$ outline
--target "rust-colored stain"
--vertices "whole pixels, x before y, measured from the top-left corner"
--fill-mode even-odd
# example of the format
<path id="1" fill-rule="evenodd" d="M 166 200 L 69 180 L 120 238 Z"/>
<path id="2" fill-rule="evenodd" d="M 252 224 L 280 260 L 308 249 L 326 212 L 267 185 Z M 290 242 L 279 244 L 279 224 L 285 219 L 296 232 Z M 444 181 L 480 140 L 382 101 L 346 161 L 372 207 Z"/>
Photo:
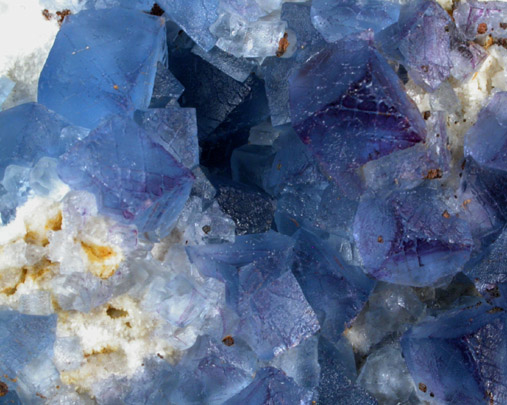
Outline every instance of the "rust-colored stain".
<path id="1" fill-rule="evenodd" d="M 113 265 L 104 263 L 109 259 L 112 258 L 115 254 L 114 250 L 110 247 L 106 246 L 102 246 L 91 244 L 81 241 L 81 246 L 83 250 L 86 254 L 91 264 L 90 269 L 91 273 L 98 277 L 103 279 L 107 279 L 111 277 L 115 272 L 118 267 L 118 264 L 113 264 Z"/>
<path id="2" fill-rule="evenodd" d="M 279 57 L 283 56 L 287 50 L 290 44 L 287 38 L 288 38 L 288 33 L 284 33 L 284 36 L 280 39 L 278 49 L 276 53 L 276 56 Z"/>
<path id="3" fill-rule="evenodd" d="M 488 28 L 486 23 L 481 23 L 478 25 L 477 32 L 478 34 L 482 34 L 481 35 L 486 33 Z"/>
<path id="4" fill-rule="evenodd" d="M 3 383 L 5 382 L 0 381 L 0 397 L 6 396 L 9 391 L 7 384 Z"/>
<path id="5" fill-rule="evenodd" d="M 382 236 L 380 236 L 382 235 L 378 236 L 377 241 L 379 243 L 383 243 L 384 241 Z"/>
<path id="6" fill-rule="evenodd" d="M 110 306 L 107 307 L 106 313 L 109 317 L 115 319 L 128 316 L 128 312 L 122 309 L 117 308 Z"/>
<path id="7" fill-rule="evenodd" d="M 446 209 L 442 214 L 443 217 L 447 219 L 449 219 L 451 216 Z"/>
<path id="8" fill-rule="evenodd" d="M 443 174 L 441 169 L 430 169 L 424 178 L 425 179 L 427 179 L 431 180 L 441 178 Z"/>
<path id="9" fill-rule="evenodd" d="M 62 224 L 63 220 L 62 213 L 60 210 L 57 215 L 54 217 L 48 220 L 45 226 L 46 231 L 47 230 L 56 231 L 60 231 L 62 228 Z"/>
<path id="10" fill-rule="evenodd" d="M 222 339 L 222 343 L 227 346 L 229 347 L 234 345 L 234 340 L 232 336 L 228 335 Z"/>
<path id="11" fill-rule="evenodd" d="M 8 296 L 14 295 L 17 291 L 18 287 L 25 282 L 26 278 L 26 276 L 28 272 L 26 268 L 23 268 L 19 279 L 17 283 L 12 287 L 5 288 L 2 292 L 4 294 Z"/>
<path id="12" fill-rule="evenodd" d="M 84 354 L 84 357 L 87 358 L 95 356 L 102 355 L 110 354 L 116 352 L 117 349 L 109 346 L 106 346 L 99 350 L 92 350 L 91 352 L 87 353 Z"/>
<path id="13" fill-rule="evenodd" d="M 419 383 L 418 386 L 419 390 L 423 392 L 424 393 L 428 392 L 427 391 L 427 386 L 423 383 Z"/>

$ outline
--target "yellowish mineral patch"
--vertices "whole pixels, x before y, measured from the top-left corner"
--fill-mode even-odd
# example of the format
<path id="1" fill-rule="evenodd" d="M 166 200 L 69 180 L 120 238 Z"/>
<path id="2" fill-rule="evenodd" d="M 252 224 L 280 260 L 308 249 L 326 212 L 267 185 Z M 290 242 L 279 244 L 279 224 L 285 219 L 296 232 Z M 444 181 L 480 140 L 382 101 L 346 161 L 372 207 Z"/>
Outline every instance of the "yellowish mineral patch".
<path id="1" fill-rule="evenodd" d="M 113 248 L 108 246 L 101 246 L 81 241 L 81 246 L 87 257 L 90 264 L 89 269 L 92 274 L 102 279 L 108 279 L 115 273 L 119 266 L 121 259 L 117 260 L 117 254 Z"/>

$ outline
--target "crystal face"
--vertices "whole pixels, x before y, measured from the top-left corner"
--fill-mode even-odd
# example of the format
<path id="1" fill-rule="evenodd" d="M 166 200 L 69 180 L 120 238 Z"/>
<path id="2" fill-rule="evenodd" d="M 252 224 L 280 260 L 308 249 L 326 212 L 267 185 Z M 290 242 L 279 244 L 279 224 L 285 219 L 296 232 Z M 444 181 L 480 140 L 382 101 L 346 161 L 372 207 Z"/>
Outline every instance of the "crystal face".
<path id="1" fill-rule="evenodd" d="M 387 63 L 369 41 L 348 41 L 329 45 L 306 62 L 304 66 L 290 78 L 291 121 L 297 133 L 321 163 L 327 175 L 344 188 L 354 190 L 354 170 L 366 163 L 386 155 L 396 150 L 405 149 L 424 140 L 426 134 L 424 122 L 412 103 L 403 91 L 401 83 Z"/>
<path id="2" fill-rule="evenodd" d="M 146 132 L 128 118 L 114 117 L 93 130 L 88 137 L 76 144 L 62 157 L 58 169 L 60 177 L 73 188 L 86 190 L 95 194 L 99 205 L 102 211 L 123 222 L 135 224 L 141 232 L 154 232 L 164 236 L 177 217 L 188 197 L 194 176 L 160 145 L 153 141 Z"/>
<path id="3" fill-rule="evenodd" d="M 507 26 L 506 3 L 491 1 L 410 0 L 95 0 L 0 0 L 0 404 L 124 405 L 268 405 L 396 405 L 507 404 L 507 149 Z"/>
<path id="4" fill-rule="evenodd" d="M 147 107 L 150 103 L 158 62 L 163 60 L 166 54 L 165 29 L 161 20 L 136 10 L 129 10 L 122 8 L 84 11 L 74 16 L 68 17 L 57 36 L 39 80 L 38 101 L 67 118 L 74 124 L 93 129 L 105 117 L 112 114 L 132 115 L 135 109 Z"/>

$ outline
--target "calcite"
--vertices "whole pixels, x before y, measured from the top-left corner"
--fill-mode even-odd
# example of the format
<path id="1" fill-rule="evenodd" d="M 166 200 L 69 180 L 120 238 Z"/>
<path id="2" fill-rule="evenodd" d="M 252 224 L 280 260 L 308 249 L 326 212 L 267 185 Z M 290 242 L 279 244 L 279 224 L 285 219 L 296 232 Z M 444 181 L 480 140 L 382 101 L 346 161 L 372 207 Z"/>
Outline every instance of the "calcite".
<path id="1" fill-rule="evenodd" d="M 157 69 L 157 62 L 164 60 L 167 51 L 164 21 L 158 17 L 150 16 L 140 11 L 121 8 L 99 10 L 88 10 L 68 18 L 58 34 L 39 79 L 38 94 L 38 101 L 66 118 L 73 123 L 91 129 L 97 126 L 101 120 L 109 115 L 132 115 L 134 110 L 148 107 L 151 97 Z"/>
<path id="2" fill-rule="evenodd" d="M 76 144 L 62 157 L 58 167 L 59 174 L 63 180 L 73 188 L 89 191 L 96 196 L 100 211 L 128 224 L 136 224 L 140 232 L 150 232 L 154 235 L 165 236 L 170 229 L 189 195 L 194 176 L 159 144 L 153 141 L 145 131 L 129 118 L 121 117 L 113 117 L 92 131 L 88 137 Z"/>
<path id="3" fill-rule="evenodd" d="M 290 79 L 291 120 L 295 130 L 320 163 L 325 174 L 350 194 L 359 192 L 355 170 L 369 161 L 377 159 L 394 151 L 405 149 L 425 140 L 426 130 L 423 119 L 404 91 L 401 83 L 387 63 L 369 41 L 349 40 L 331 44 L 308 60 Z"/>

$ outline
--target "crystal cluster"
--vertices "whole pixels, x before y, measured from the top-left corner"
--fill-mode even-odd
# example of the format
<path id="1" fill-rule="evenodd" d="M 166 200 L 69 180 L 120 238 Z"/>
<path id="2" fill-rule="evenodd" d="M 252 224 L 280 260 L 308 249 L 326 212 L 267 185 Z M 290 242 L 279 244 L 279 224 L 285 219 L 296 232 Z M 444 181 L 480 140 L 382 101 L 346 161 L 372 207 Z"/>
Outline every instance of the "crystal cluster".
<path id="1" fill-rule="evenodd" d="M 24 55 L 0 48 L 0 404 L 199 404 L 226 405 L 299 404 L 342 405 L 507 404 L 507 81 L 507 3 L 439 0 L 159 0 L 27 0 L 49 32 Z M 0 23 L 3 10 L 16 10 L 0 1 Z M 41 44 L 55 34 L 51 49 Z"/>

